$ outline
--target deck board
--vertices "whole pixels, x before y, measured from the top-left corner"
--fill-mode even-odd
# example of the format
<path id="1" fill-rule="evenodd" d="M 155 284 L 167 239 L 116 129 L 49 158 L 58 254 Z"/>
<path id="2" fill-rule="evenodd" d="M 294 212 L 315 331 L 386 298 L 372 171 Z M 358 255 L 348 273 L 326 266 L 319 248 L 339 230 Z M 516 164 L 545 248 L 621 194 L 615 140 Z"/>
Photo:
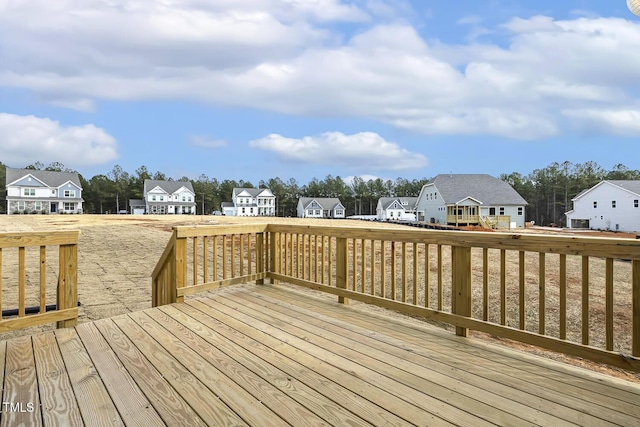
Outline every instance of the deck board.
<path id="1" fill-rule="evenodd" d="M 543 425 L 620 426 L 637 425 L 640 414 L 640 385 L 465 337 L 379 310 L 362 310 L 359 305 L 339 305 L 334 298 L 321 297 L 282 286 L 243 286 L 174 304 L 37 335 L 0 342 L 0 383 L 3 387 L 3 402 L 36 404 L 34 412 L 2 411 L 0 425 L 182 425 L 252 425 L 256 426 L 305 425 L 444 425 Z"/>

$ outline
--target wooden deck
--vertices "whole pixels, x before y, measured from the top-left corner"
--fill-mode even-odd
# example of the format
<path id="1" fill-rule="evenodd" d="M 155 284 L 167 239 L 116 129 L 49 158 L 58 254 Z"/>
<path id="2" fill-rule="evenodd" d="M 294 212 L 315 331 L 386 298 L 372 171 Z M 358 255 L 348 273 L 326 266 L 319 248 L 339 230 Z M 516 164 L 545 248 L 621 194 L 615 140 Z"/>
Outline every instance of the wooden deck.
<path id="1" fill-rule="evenodd" d="M 252 425 L 256 426 L 371 425 L 473 426 L 496 425 L 524 426 L 531 425 L 627 426 L 640 425 L 640 386 L 556 362 L 463 338 L 442 330 L 362 310 L 276 286 L 229 287 L 218 294 L 37 335 L 17 338 L 0 343 L 0 381 L 3 385 L 1 425 L 184 425 Z"/>

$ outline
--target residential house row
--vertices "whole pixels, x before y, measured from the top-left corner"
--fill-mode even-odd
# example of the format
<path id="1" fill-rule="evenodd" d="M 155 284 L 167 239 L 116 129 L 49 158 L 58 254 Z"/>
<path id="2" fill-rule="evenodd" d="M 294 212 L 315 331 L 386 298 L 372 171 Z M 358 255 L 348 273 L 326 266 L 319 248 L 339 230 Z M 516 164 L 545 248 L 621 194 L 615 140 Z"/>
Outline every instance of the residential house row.
<path id="1" fill-rule="evenodd" d="M 24 169 L 16 169 L 6 167 L 6 205 L 7 214 L 40 213 L 47 214 L 66 213 L 71 214 L 82 213 L 82 189 L 78 173 L 73 173 Z"/>

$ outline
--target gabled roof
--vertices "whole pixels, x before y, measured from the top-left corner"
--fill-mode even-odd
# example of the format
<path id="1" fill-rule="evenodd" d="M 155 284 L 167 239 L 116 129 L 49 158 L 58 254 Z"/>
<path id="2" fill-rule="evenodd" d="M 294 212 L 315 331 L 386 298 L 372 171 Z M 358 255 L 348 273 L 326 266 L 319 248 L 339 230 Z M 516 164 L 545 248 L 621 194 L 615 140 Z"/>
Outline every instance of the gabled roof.
<path id="1" fill-rule="evenodd" d="M 234 188 L 233 191 L 233 197 L 235 197 L 244 191 L 245 191 L 252 197 L 256 197 L 258 196 L 265 191 L 271 192 L 269 189 L 265 188 Z"/>
<path id="2" fill-rule="evenodd" d="M 51 187 L 58 187 L 70 181 L 78 187 L 82 189 L 80 182 L 78 173 L 68 172 L 60 172 L 39 170 L 21 169 L 15 169 L 6 167 L 6 181 L 7 185 L 19 180 L 27 175 L 31 175 L 48 186 Z"/>
<path id="3" fill-rule="evenodd" d="M 527 203 L 509 184 L 505 182 L 487 174 L 442 174 L 436 176 L 432 183 L 440 194 L 445 204 L 454 204 L 470 197 L 478 201 L 487 206 L 510 205 L 526 205 Z"/>
<path id="4" fill-rule="evenodd" d="M 401 205 L 407 209 L 411 209 L 415 208 L 416 202 L 417 204 L 418 197 L 382 197 L 378 200 L 383 210 L 387 209 L 394 203 L 392 202 L 398 201 Z"/>
<path id="5" fill-rule="evenodd" d="M 234 208 L 234 204 L 231 202 L 221 202 L 221 208 Z"/>
<path id="6" fill-rule="evenodd" d="M 590 188 L 586 189 L 582 191 L 573 198 L 572 201 L 576 200 L 598 187 L 605 184 L 609 184 L 623 189 L 636 195 L 640 196 L 640 180 L 604 180 Z"/>
<path id="7" fill-rule="evenodd" d="M 333 210 L 339 205 L 344 207 L 338 198 L 300 198 L 299 201 L 305 210 L 309 204 L 315 200 L 320 206 L 324 210 Z"/>
<path id="8" fill-rule="evenodd" d="M 184 187 L 190 191 L 195 194 L 191 181 L 175 181 L 155 180 L 145 179 L 144 184 L 144 194 L 146 194 L 150 191 L 156 187 L 159 187 L 165 191 L 169 194 L 172 194 L 176 192 L 181 188 Z"/>

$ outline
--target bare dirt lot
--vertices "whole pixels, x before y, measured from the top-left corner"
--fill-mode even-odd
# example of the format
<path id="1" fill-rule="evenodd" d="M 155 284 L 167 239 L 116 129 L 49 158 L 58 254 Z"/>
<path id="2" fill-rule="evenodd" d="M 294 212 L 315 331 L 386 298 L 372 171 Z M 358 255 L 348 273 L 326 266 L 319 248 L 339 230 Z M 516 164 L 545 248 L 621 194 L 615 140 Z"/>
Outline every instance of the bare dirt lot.
<path id="1" fill-rule="evenodd" d="M 65 215 L 53 216 L 31 215 L 0 216 L 0 232 L 9 232 L 59 230 L 80 230 L 78 278 L 78 297 L 81 304 L 79 322 L 86 322 L 151 307 L 151 274 L 170 237 L 171 227 L 179 225 L 213 225 L 272 222 L 298 224 L 312 224 L 343 225 L 366 227 L 383 227 L 407 229 L 403 226 L 358 221 L 318 220 L 308 220 L 293 218 L 243 218 L 216 216 L 199 216 Z M 561 356 L 516 343 L 508 343 L 515 347 L 556 359 L 562 359 L 581 366 L 602 371 L 630 380 L 640 382 L 640 376 Z M 3 288 L 2 309 L 12 308 L 12 298 L 16 291 L 11 289 L 13 280 L 11 269 L 15 269 L 16 264 L 10 252 L 3 254 L 2 284 Z M 54 326 L 45 326 L 1 335 L 1 339 L 52 328 Z M 55 302 L 55 276 L 48 280 L 48 303 Z M 534 233 L 567 233 L 559 229 L 534 228 L 518 231 Z M 610 233 L 596 233 L 613 237 L 636 237 Z M 480 334 L 474 334 L 477 338 L 505 342 Z"/>

